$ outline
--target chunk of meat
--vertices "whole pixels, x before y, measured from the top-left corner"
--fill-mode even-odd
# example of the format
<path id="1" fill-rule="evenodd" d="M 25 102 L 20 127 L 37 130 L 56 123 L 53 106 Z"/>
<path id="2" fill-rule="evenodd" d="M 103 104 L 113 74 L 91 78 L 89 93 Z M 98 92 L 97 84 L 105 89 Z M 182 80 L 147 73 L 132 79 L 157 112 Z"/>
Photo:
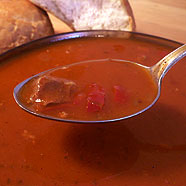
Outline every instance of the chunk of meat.
<path id="1" fill-rule="evenodd" d="M 89 86 L 89 87 L 87 99 L 87 111 L 92 112 L 96 112 L 100 111 L 103 107 L 105 102 L 105 90 L 100 86 L 95 83 L 94 83 Z"/>
<path id="2" fill-rule="evenodd" d="M 56 104 L 70 102 L 75 91 L 76 91 L 77 87 L 76 83 L 72 81 L 61 78 L 58 78 L 47 75 L 39 77 L 34 83 L 34 86 L 33 93 L 30 99 L 32 103 L 41 103 L 39 104 L 43 106 L 47 106 L 50 104 Z"/>

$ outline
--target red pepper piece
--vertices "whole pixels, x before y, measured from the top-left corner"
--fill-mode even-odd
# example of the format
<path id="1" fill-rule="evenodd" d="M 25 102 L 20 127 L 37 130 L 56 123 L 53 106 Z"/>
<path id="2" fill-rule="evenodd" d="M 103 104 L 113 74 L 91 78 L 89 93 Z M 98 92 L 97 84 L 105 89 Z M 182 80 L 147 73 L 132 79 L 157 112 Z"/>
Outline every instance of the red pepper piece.
<path id="1" fill-rule="evenodd" d="M 125 89 L 122 87 L 118 85 L 115 85 L 113 88 L 114 96 L 114 100 L 119 103 L 126 103 L 128 99 L 128 95 Z"/>
<path id="2" fill-rule="evenodd" d="M 105 102 L 105 92 L 103 88 L 95 83 L 93 85 L 92 83 L 89 87 L 87 99 L 87 111 L 92 112 L 97 112 L 101 110 L 102 110 L 103 107 Z"/>

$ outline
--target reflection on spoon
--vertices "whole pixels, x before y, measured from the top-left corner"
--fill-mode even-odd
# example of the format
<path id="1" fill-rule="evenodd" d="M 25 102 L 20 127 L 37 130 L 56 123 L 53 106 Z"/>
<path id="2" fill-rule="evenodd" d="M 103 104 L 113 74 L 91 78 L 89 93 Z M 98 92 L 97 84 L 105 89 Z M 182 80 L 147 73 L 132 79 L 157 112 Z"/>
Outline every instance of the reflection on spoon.
<path id="1" fill-rule="evenodd" d="M 170 68 L 178 61 L 186 55 L 186 45 L 183 45 L 171 53 L 166 56 L 156 64 L 151 67 L 144 66 L 140 64 L 124 60 L 112 59 L 105 59 L 85 61 L 55 68 L 38 74 L 24 81 L 15 87 L 14 92 L 14 97 L 19 106 L 30 113 L 44 118 L 62 121 L 85 123 L 110 122 L 129 118 L 138 114 L 139 114 L 148 109 L 157 101 L 160 95 L 162 79 Z"/>

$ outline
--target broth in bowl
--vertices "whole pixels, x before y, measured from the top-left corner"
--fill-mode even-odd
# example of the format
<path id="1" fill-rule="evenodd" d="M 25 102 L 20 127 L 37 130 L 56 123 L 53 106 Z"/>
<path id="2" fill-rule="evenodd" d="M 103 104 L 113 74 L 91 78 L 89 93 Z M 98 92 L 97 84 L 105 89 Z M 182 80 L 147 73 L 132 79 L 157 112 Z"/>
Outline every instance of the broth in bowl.
<path id="1" fill-rule="evenodd" d="M 0 123 L 1 127 L 0 134 L 0 185 L 34 185 L 41 186 L 45 185 L 56 186 L 111 186 L 115 185 L 120 186 L 126 185 L 141 186 L 160 186 L 171 185 L 177 186 L 184 185 L 186 181 L 185 175 L 186 173 L 186 109 L 185 105 L 186 99 L 186 89 L 185 85 L 186 81 L 185 73 L 186 67 L 186 62 L 184 58 L 169 72 L 163 81 L 161 97 L 158 102 L 149 110 L 144 113 L 133 118 L 118 122 L 102 124 L 82 124 L 59 122 L 36 117 L 22 110 L 15 102 L 12 93 L 15 86 L 20 82 L 31 76 L 43 71 L 60 66 L 71 64 L 80 61 L 112 58 L 113 59 L 123 59 L 138 62 L 145 65 L 151 66 L 167 54 L 180 45 L 178 43 L 140 34 L 131 33 L 131 37 L 126 38 L 126 32 L 106 32 L 102 31 L 96 32 L 80 32 L 55 36 L 41 40 L 17 49 L 8 53 L 1 57 L 0 70 Z"/>

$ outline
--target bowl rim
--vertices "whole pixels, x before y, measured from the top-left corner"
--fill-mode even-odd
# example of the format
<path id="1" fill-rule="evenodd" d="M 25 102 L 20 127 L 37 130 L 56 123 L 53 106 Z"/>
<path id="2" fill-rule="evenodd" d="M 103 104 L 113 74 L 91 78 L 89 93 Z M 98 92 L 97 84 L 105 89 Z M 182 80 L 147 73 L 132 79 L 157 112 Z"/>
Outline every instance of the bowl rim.
<path id="1" fill-rule="evenodd" d="M 48 45 L 54 43 L 60 42 L 66 40 L 82 38 L 104 38 L 108 37 L 125 38 L 129 38 L 130 36 L 140 38 L 144 40 L 144 39 L 148 39 L 152 41 L 157 41 L 168 44 L 175 45 L 178 47 L 183 44 L 183 43 L 169 39 L 162 37 L 149 34 L 145 33 L 138 32 L 111 30 L 83 30 L 81 31 L 77 31 L 61 33 L 48 36 L 37 39 L 26 43 L 11 49 L 1 54 L 0 55 L 0 63 L 8 58 L 16 55 L 22 52 L 26 51 L 30 49 L 37 48 Z"/>

